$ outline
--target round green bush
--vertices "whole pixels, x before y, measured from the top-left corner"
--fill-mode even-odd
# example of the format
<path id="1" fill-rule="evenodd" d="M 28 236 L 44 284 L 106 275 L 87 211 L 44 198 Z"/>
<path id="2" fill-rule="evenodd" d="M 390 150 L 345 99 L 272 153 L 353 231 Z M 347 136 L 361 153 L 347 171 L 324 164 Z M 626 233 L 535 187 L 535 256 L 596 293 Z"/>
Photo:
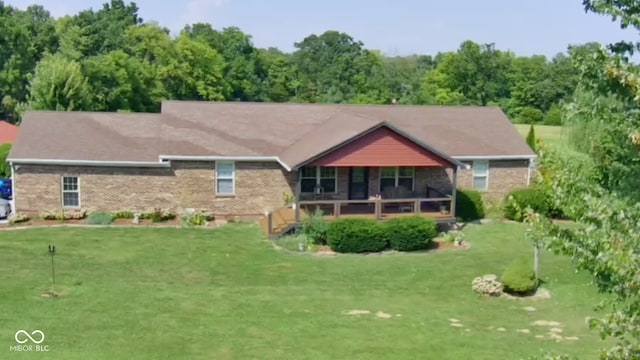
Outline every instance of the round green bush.
<path id="1" fill-rule="evenodd" d="M 390 246 L 393 249 L 399 251 L 413 251 L 425 249 L 437 235 L 437 223 L 432 219 L 424 218 L 416 216 L 409 217 L 393 218 L 386 222 Z"/>
<path id="2" fill-rule="evenodd" d="M 535 212 L 542 215 L 547 216 L 549 215 L 549 205 L 546 193 L 541 188 L 523 188 L 521 189 L 515 189 L 508 193 L 505 200 L 504 215 L 507 219 L 518 221 L 523 221 L 523 213 L 528 206 Z"/>
<path id="3" fill-rule="evenodd" d="M 111 214 L 103 212 L 93 212 L 86 218 L 85 222 L 90 225 L 108 225 L 112 223 L 113 221 L 113 217 Z"/>
<path id="4" fill-rule="evenodd" d="M 455 209 L 457 218 L 465 222 L 477 220 L 481 219 L 485 217 L 485 212 L 484 205 L 481 193 L 475 190 L 462 190 L 458 189 L 456 193 L 456 204 Z"/>
<path id="5" fill-rule="evenodd" d="M 538 285 L 538 280 L 536 277 L 533 267 L 532 261 L 526 257 L 521 257 L 514 260 L 504 272 L 501 279 L 505 292 L 517 295 L 524 295 L 529 294 L 535 291 Z"/>
<path id="6" fill-rule="evenodd" d="M 327 231 L 327 243 L 333 251 L 343 253 L 353 253 L 380 252 L 388 247 L 388 233 L 383 224 L 375 220 L 371 219 L 345 218 L 347 219 L 339 219 L 329 224 Z"/>

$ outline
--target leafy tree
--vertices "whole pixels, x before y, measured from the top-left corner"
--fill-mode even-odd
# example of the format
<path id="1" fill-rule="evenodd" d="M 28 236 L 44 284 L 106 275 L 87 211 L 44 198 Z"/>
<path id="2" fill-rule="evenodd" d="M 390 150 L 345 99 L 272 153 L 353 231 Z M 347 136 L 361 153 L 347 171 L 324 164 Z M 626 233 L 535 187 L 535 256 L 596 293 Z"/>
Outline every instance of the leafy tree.
<path id="1" fill-rule="evenodd" d="M 80 64 L 72 60 L 65 59 L 62 55 L 56 54 L 45 56 L 36 68 L 34 76 L 30 84 L 29 106 L 33 109 L 42 110 L 84 110 L 90 108 L 90 101 L 91 97 L 87 80 L 82 73 Z"/>
<path id="2" fill-rule="evenodd" d="M 119 50 L 103 55 L 98 55 L 87 59 L 83 65 L 85 74 L 89 84 L 91 97 L 91 109 L 101 111 L 117 111 L 122 110 L 140 112 L 148 112 L 159 111 L 161 101 L 164 96 L 164 90 L 161 83 L 157 78 L 156 69 L 151 64 L 130 56 L 123 51 Z"/>
<path id="3" fill-rule="evenodd" d="M 557 104 L 553 104 L 545 116 L 543 123 L 546 125 L 558 126 L 562 125 L 562 118 L 563 114 L 561 109 L 559 105 Z"/>
<path id="4" fill-rule="evenodd" d="M 11 147 L 11 143 L 3 143 L 5 144 L 0 144 L 0 178 L 9 178 L 11 175 L 11 170 L 6 160 L 10 151 Z"/>
<path id="5" fill-rule="evenodd" d="M 600 331 L 601 337 L 616 339 L 616 345 L 601 352 L 601 359 L 640 359 L 640 259 L 638 252 L 640 241 L 639 171 L 640 165 L 640 117 L 636 109 L 640 98 L 640 79 L 637 67 L 627 61 L 626 55 L 638 48 L 638 42 L 620 42 L 609 46 L 610 52 L 595 46 L 573 49 L 572 60 L 580 72 L 579 88 L 567 109 L 566 123 L 574 130 L 572 136 L 580 136 L 581 141 L 572 141 L 577 153 L 561 152 L 542 149 L 541 180 L 553 196 L 553 205 L 578 222 L 578 227 L 562 228 L 538 216 L 530 216 L 535 236 L 556 252 L 572 256 L 575 264 L 593 275 L 600 290 L 612 295 L 598 307 L 608 313 L 600 319 L 591 319 L 589 324 Z M 619 20 L 623 28 L 631 26 L 640 30 L 640 1 L 583 0 L 586 10 L 609 15 L 615 20 Z"/>

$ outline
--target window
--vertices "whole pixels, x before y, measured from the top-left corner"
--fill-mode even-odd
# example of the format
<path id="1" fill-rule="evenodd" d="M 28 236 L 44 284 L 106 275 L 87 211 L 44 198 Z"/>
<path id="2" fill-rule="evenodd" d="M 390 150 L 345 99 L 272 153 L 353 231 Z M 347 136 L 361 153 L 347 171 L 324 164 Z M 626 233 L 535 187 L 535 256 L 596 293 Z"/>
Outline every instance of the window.
<path id="1" fill-rule="evenodd" d="M 219 161 L 215 163 L 216 179 L 216 194 L 221 195 L 231 195 L 235 194 L 235 162 L 225 162 Z"/>
<path id="2" fill-rule="evenodd" d="M 79 177 L 72 177 L 66 176 L 62 178 L 62 207 L 80 207 L 80 196 Z"/>
<path id="3" fill-rule="evenodd" d="M 383 192 L 385 188 L 390 187 L 395 187 L 402 186 L 411 191 L 415 190 L 414 189 L 414 179 L 415 171 L 414 167 L 381 167 L 380 170 L 380 191 Z"/>
<path id="4" fill-rule="evenodd" d="M 313 193 L 316 186 L 322 187 L 325 193 L 337 193 L 337 171 L 335 167 L 303 167 L 300 172 L 301 180 L 301 193 Z"/>
<path id="5" fill-rule="evenodd" d="M 472 169 L 473 169 L 473 183 L 472 185 L 474 189 L 481 190 L 488 190 L 489 165 L 489 161 L 474 161 Z"/>

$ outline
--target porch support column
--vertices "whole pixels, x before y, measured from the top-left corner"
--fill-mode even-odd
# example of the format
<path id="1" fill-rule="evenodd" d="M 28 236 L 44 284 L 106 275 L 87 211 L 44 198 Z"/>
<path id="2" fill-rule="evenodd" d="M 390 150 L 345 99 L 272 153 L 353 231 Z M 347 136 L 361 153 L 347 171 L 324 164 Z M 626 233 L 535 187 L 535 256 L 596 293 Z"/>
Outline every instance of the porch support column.
<path id="1" fill-rule="evenodd" d="M 295 210 L 294 208 L 295 216 L 295 220 L 296 224 L 300 224 L 300 205 L 301 183 L 301 169 L 298 169 L 297 172 L 296 181 L 295 194 Z"/>
<path id="2" fill-rule="evenodd" d="M 450 209 L 451 216 L 455 218 L 455 208 L 457 193 L 457 176 L 458 166 L 456 166 L 452 168 L 453 172 L 452 185 L 453 185 L 452 190 L 451 200 Z"/>

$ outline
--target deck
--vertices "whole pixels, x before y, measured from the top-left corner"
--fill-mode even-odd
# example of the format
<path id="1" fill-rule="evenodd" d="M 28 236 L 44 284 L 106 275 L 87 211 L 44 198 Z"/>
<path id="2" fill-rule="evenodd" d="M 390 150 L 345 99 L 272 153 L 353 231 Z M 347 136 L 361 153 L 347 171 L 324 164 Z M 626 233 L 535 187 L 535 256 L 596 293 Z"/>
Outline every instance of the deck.
<path id="1" fill-rule="evenodd" d="M 290 206 L 283 207 L 267 214 L 259 223 L 266 235 L 271 238 L 282 234 L 290 230 L 310 215 L 320 209 L 326 221 L 332 221 L 338 218 L 368 218 L 383 221 L 393 218 L 411 216 L 420 216 L 433 219 L 440 223 L 449 223 L 455 221 L 455 209 L 452 209 L 452 203 L 451 198 L 436 198 L 428 199 L 420 198 L 418 199 L 371 200 L 350 201 L 344 200 L 330 200 L 300 201 L 297 205 L 300 209 L 297 214 L 298 218 L 296 222 L 296 209 Z"/>

